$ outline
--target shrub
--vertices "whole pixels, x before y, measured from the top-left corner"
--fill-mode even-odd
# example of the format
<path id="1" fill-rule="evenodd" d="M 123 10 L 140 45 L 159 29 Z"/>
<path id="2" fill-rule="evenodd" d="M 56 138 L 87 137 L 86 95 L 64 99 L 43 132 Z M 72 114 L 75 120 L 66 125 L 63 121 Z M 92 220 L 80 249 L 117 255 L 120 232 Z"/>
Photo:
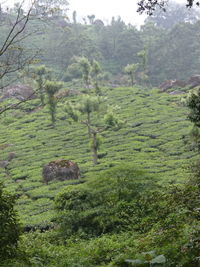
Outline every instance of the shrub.
<path id="1" fill-rule="evenodd" d="M 16 212 L 15 213 L 14 206 L 15 200 L 15 196 L 12 195 L 6 192 L 3 188 L 2 184 L 0 184 L 0 260 L 6 259 L 6 258 L 14 256 L 16 249 L 20 233 L 20 227 Z"/>
<path id="2" fill-rule="evenodd" d="M 61 232 L 64 237 L 69 237 L 70 235 L 77 234 L 89 237 L 94 236 L 98 236 L 104 233 L 118 232 L 132 227 L 132 222 L 134 215 L 135 217 L 134 211 L 136 200 L 140 195 L 148 192 L 155 186 L 155 182 L 143 172 L 138 170 L 133 166 L 125 164 L 103 172 L 102 174 L 96 177 L 92 178 L 85 184 L 69 187 L 56 198 L 56 208 L 59 213 L 57 220 L 61 227 Z"/>

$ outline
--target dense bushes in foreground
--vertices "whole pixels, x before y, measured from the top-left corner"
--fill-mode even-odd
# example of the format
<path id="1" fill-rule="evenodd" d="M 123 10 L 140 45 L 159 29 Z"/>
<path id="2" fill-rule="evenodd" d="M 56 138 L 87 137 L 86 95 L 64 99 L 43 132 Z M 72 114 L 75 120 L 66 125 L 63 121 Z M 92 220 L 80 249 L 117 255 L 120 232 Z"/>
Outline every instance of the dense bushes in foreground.
<path id="1" fill-rule="evenodd" d="M 116 233 L 126 229 L 138 228 L 140 208 L 139 207 L 141 197 L 150 193 L 156 186 L 154 180 L 142 171 L 138 170 L 133 166 L 125 164 L 121 166 L 115 167 L 100 174 L 95 177 L 89 179 L 87 183 L 79 185 L 75 187 L 67 187 L 64 192 L 59 194 L 56 200 L 56 208 L 59 212 L 57 221 L 61 226 L 62 237 L 66 238 L 72 235 L 76 234 L 89 237 L 96 236 L 107 233 Z"/>
<path id="2" fill-rule="evenodd" d="M 55 222 L 55 229 L 45 233 L 29 233 L 21 237 L 19 245 L 18 256 L 15 261 L 11 260 L 5 262 L 0 266 L 57 266 L 62 267 L 115 266 L 175 266 L 194 267 L 198 266 L 199 254 L 200 249 L 198 203 L 199 188 L 194 184 L 189 183 L 179 186 L 172 185 L 164 188 L 157 186 L 155 178 L 151 177 L 146 173 L 138 170 L 133 166 L 125 164 L 125 165 L 112 168 L 96 176 L 90 177 L 86 183 L 74 186 L 68 186 L 57 196 L 55 204 L 58 214 Z"/>
<path id="3" fill-rule="evenodd" d="M 17 244 L 18 238 L 19 240 L 20 231 L 20 227 L 17 215 L 14 209 L 15 200 L 15 196 L 5 191 L 2 184 L 0 184 L 0 261 L 8 257 L 12 257 L 15 255 Z"/>

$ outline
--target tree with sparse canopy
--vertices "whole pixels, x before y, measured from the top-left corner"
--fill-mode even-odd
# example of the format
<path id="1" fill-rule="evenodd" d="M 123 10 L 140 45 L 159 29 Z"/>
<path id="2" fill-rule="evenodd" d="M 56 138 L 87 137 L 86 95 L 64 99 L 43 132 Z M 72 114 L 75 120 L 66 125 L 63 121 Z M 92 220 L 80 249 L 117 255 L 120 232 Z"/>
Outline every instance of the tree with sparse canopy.
<path id="1" fill-rule="evenodd" d="M 122 125 L 122 121 L 121 121 L 115 116 L 113 110 L 111 109 L 112 108 L 108 109 L 102 104 L 106 101 L 103 98 L 95 96 L 90 96 L 88 95 L 83 97 L 81 102 L 79 103 L 81 104 L 73 105 L 72 103 L 68 103 L 65 109 L 65 110 L 73 121 L 78 122 L 79 122 L 87 127 L 90 140 L 91 147 L 93 160 L 94 165 L 98 164 L 98 151 L 100 147 L 101 141 L 99 134 L 106 130 L 110 129 L 111 128 L 119 129 Z M 100 122 L 96 120 L 95 116 L 99 115 L 103 105 L 104 110 L 107 109 L 106 114 L 104 111 L 103 117 L 103 121 Z M 82 119 L 80 120 L 81 115 L 82 115 Z M 91 118 L 92 113 L 93 117 Z"/>
<path id="2" fill-rule="evenodd" d="M 124 72 L 130 76 L 131 82 L 131 86 L 133 87 L 135 80 L 135 74 L 138 68 L 138 64 L 128 64 L 126 67 L 125 65 Z"/>
<path id="3" fill-rule="evenodd" d="M 45 89 L 48 97 L 48 102 L 49 110 L 51 117 L 52 124 L 53 126 L 55 125 L 56 117 L 55 118 L 56 110 L 57 100 L 55 96 L 56 93 L 62 88 L 63 84 L 62 82 L 52 81 L 46 81 L 45 85 Z"/>
<path id="4" fill-rule="evenodd" d="M 101 90 L 99 86 L 98 80 L 98 76 L 101 72 L 101 67 L 98 61 L 94 60 L 92 62 L 92 67 L 91 71 L 94 81 L 95 90 L 97 95 L 100 95 L 101 94 Z"/>
<path id="5" fill-rule="evenodd" d="M 140 60 L 140 63 L 139 63 L 141 71 L 140 72 L 140 78 L 142 83 L 144 83 L 148 80 L 147 69 L 147 62 L 148 64 L 147 60 L 148 60 L 147 50 L 145 47 L 145 49 L 138 52 L 137 55 Z"/>
<path id="6" fill-rule="evenodd" d="M 78 62 L 81 69 L 83 81 L 85 84 L 86 88 L 90 87 L 89 86 L 89 79 L 90 75 L 91 67 L 89 60 L 85 57 L 79 57 L 77 58 L 76 59 L 77 63 Z"/>
<path id="7" fill-rule="evenodd" d="M 84 97 L 83 97 L 81 102 L 77 107 L 81 114 L 86 115 L 86 122 L 85 120 L 88 130 L 88 136 L 91 137 L 91 114 L 99 111 L 101 98 L 95 97 L 93 97 L 88 95 Z"/>
<path id="8" fill-rule="evenodd" d="M 50 71 L 45 65 L 41 65 L 36 67 L 33 69 L 33 75 L 37 84 L 37 90 L 38 90 L 41 102 L 42 105 L 44 106 L 45 91 L 44 86 L 45 86 L 45 82 L 50 78 Z"/>

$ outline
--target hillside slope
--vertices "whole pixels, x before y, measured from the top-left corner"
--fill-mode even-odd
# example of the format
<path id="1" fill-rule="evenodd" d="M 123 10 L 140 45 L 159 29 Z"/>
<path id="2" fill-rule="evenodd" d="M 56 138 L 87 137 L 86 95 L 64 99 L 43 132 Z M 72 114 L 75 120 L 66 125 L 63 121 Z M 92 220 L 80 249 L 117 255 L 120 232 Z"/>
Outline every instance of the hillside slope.
<path id="1" fill-rule="evenodd" d="M 59 104 L 58 109 L 56 127 L 52 128 L 50 122 L 50 118 L 47 107 L 38 109 L 38 99 L 22 105 L 20 110 L 10 111 L 1 117 L 0 140 L 1 160 L 7 160 L 9 153 L 13 151 L 16 155 L 6 169 L 1 168 L 0 177 L 9 191 L 14 191 L 19 195 L 18 206 L 19 213 L 26 228 L 38 227 L 43 228 L 49 227 L 54 214 L 53 201 L 56 194 L 73 181 L 53 181 L 47 185 L 42 182 L 42 167 L 50 161 L 60 158 L 68 159 L 77 162 L 81 170 L 82 180 L 87 180 L 95 172 L 99 172 L 122 163 L 133 163 L 141 169 L 145 169 L 150 173 L 154 173 L 160 183 L 181 183 L 187 179 L 189 159 L 195 156 L 193 152 L 187 149 L 183 141 L 183 136 L 188 134 L 191 128 L 191 124 L 187 119 L 187 110 L 179 104 L 181 96 L 171 95 L 160 93 L 156 90 L 146 90 L 138 88 L 107 88 L 102 91 L 109 105 L 116 105 L 120 107 L 117 112 L 120 118 L 127 122 L 119 131 L 107 131 L 103 133 L 103 142 L 100 153 L 100 164 L 93 167 L 86 128 L 74 123 L 69 123 L 64 108 L 65 104 L 68 100 L 76 102 L 81 96 L 64 98 Z"/>

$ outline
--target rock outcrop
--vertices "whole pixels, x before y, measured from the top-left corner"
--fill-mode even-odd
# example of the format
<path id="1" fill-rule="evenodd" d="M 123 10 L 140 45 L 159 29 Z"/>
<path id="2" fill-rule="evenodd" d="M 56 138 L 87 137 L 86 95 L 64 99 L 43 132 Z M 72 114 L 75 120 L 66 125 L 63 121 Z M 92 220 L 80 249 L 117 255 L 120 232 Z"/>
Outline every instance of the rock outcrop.
<path id="1" fill-rule="evenodd" d="M 187 86 L 189 90 L 195 87 L 200 86 L 200 75 L 193 75 L 185 82 L 186 81 L 176 80 L 167 80 L 162 83 L 159 87 L 159 88 L 162 92 L 166 92 L 170 89 L 175 88 L 183 88 Z"/>
<path id="2" fill-rule="evenodd" d="M 191 89 L 197 86 L 200 86 L 200 75 L 195 75 L 191 76 L 189 80 L 188 79 L 187 84 L 189 87 Z"/>
<path id="3" fill-rule="evenodd" d="M 48 184 L 49 181 L 55 180 L 64 181 L 64 180 L 79 179 L 80 177 L 80 172 L 79 168 L 77 164 L 69 160 L 60 159 L 60 160 L 51 161 L 43 167 L 43 176 L 44 182 Z"/>
<path id="4" fill-rule="evenodd" d="M 6 99 L 11 98 L 15 98 L 21 100 L 32 99 L 36 97 L 33 90 L 30 86 L 21 84 L 17 84 L 19 85 L 10 86 L 3 89 L 3 93 L 1 97 L 0 98 L 0 102 L 4 101 Z"/>
<path id="5" fill-rule="evenodd" d="M 172 88 L 174 88 L 181 87 L 181 88 L 186 86 L 186 82 L 178 80 L 166 80 L 166 81 L 162 83 L 159 87 L 160 88 L 162 92 L 164 92 Z"/>

